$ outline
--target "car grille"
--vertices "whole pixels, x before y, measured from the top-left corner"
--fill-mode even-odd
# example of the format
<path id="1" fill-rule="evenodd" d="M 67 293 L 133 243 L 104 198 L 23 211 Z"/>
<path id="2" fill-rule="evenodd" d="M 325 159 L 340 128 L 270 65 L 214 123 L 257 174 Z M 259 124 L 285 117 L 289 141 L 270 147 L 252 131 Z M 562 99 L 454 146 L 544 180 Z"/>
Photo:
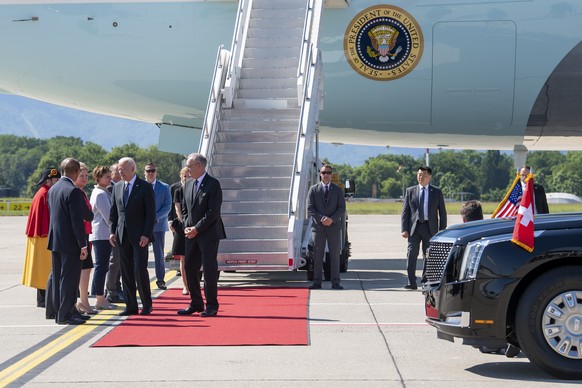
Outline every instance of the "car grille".
<path id="1" fill-rule="evenodd" d="M 453 246 L 453 243 L 447 243 L 435 241 L 431 241 L 429 249 L 429 252 L 425 268 L 425 276 L 427 282 L 440 282 L 442 278 L 447 260 L 450 252 Z"/>

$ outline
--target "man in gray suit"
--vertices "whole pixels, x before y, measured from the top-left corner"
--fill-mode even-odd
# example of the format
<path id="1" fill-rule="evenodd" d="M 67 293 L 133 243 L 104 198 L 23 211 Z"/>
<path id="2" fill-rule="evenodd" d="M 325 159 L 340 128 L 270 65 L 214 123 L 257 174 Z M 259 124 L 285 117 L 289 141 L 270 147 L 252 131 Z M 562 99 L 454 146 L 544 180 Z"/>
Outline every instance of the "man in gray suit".
<path id="1" fill-rule="evenodd" d="M 310 187 L 308 198 L 308 213 L 311 219 L 312 231 L 312 238 L 314 246 L 315 259 L 314 266 L 314 275 L 313 282 L 309 289 L 322 289 L 323 258 L 325 254 L 326 241 L 328 247 L 330 262 L 332 289 L 342 290 L 343 288 L 340 283 L 340 255 L 341 233 L 341 220 L 345 213 L 346 208 L 343 190 L 339 187 L 331 182 L 332 166 L 326 165 L 320 168 L 321 182 Z"/>
<path id="2" fill-rule="evenodd" d="M 447 228 L 447 216 L 443 194 L 441 190 L 437 187 L 430 185 L 432 174 L 432 168 L 425 166 L 421 166 L 418 170 L 417 175 L 418 185 L 407 188 L 403 204 L 403 208 L 401 218 L 401 236 L 408 239 L 407 250 L 407 258 L 408 262 L 407 269 L 409 282 L 404 288 L 408 290 L 413 290 L 417 289 L 416 277 L 416 264 L 421 242 L 424 251 L 428 247 L 431 237 L 435 235 L 438 231 Z"/>

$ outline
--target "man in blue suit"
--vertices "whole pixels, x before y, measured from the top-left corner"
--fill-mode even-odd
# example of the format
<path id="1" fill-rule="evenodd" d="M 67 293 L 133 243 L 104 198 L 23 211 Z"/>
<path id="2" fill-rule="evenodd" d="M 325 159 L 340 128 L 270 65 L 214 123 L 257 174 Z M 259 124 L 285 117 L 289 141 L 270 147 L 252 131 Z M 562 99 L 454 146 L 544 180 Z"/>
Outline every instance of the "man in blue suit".
<path id="1" fill-rule="evenodd" d="M 155 200 L 152 186 L 135 175 L 136 168 L 135 161 L 131 158 L 125 157 L 119 160 L 118 168 L 122 181 L 116 183 L 112 191 L 112 204 L 110 214 L 110 243 L 114 246 L 120 246 L 122 284 L 126 308 L 119 314 L 123 316 L 134 315 L 138 313 L 136 290 L 139 292 L 142 303 L 141 315 L 149 315 L 152 311 L 152 301 L 148 269 L 148 246 L 153 237 L 153 229 L 155 222 Z"/>
<path id="2" fill-rule="evenodd" d="M 147 182 L 151 184 L 154 190 L 155 199 L 156 221 L 153 231 L 153 242 L 152 242 L 155 261 L 155 269 L 157 280 L 156 284 L 159 289 L 166 290 L 165 277 L 165 256 L 164 252 L 165 240 L 165 234 L 168 230 L 167 218 L 172 206 L 172 200 L 169 185 L 157 179 L 157 170 L 154 162 L 150 162 L 145 165 L 144 174 Z"/>
<path id="3" fill-rule="evenodd" d="M 432 168 L 425 166 L 421 166 L 418 170 L 417 175 L 418 185 L 407 188 L 403 204 L 403 208 L 401 218 L 401 236 L 408 239 L 407 250 L 407 264 L 408 283 L 403 287 L 408 290 L 413 290 L 417 289 L 416 275 L 416 264 L 421 242 L 424 251 L 428 247 L 431 237 L 439 231 L 447 227 L 447 216 L 444 199 L 442 192 L 438 187 L 430 185 L 432 174 Z"/>
<path id="4" fill-rule="evenodd" d="M 186 181 L 183 190 L 183 197 L 181 202 L 185 237 L 185 269 L 191 302 L 185 309 L 177 311 L 178 315 L 190 315 L 200 311 L 202 317 L 213 317 L 217 315 L 219 307 L 217 291 L 218 273 L 217 256 L 220 240 L 226 238 L 225 229 L 221 218 L 222 190 L 219 181 L 206 172 L 207 159 L 201 154 L 193 153 L 188 156 L 186 165 L 190 172 L 191 178 Z M 202 297 L 200 287 L 200 271 L 202 264 L 204 275 L 204 289 L 206 308 Z"/>
<path id="5" fill-rule="evenodd" d="M 47 298 L 51 298 L 53 307 L 56 311 L 55 316 L 57 324 L 82 324 L 86 321 L 72 314 L 77 298 L 77 291 L 80 279 L 82 262 L 88 255 L 88 242 L 84 227 L 83 210 L 87 208 L 82 191 L 72 183 L 78 178 L 80 170 L 80 163 L 72 158 L 66 158 L 61 164 L 62 178 L 52 186 L 48 194 L 48 204 L 50 215 L 48 238 L 48 248 L 52 253 L 52 270 L 51 291 Z"/>

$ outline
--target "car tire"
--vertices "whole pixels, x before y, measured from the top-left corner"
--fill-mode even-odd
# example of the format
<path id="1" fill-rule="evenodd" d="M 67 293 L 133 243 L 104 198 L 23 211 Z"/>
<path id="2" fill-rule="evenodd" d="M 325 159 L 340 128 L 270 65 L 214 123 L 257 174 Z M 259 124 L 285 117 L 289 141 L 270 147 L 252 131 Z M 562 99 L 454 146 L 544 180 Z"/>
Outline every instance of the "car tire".
<path id="1" fill-rule="evenodd" d="M 582 379 L 582 312 L 582 266 L 564 266 L 547 271 L 536 279 L 528 286 L 520 299 L 517 307 L 515 328 L 520 347 L 531 361 L 549 374 L 562 379 Z"/>

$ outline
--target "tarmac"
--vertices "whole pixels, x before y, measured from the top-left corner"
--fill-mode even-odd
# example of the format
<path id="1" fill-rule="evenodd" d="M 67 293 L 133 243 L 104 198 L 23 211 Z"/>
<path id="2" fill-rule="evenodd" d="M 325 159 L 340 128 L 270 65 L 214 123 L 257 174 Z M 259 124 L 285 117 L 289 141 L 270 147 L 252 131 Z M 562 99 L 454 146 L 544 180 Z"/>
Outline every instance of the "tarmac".
<path id="1" fill-rule="evenodd" d="M 565 387 L 581 383 L 557 380 L 541 371 L 522 354 L 512 360 L 502 355 L 483 354 L 474 348 L 437 339 L 435 329 L 425 323 L 423 294 L 419 291 L 407 291 L 402 288 L 406 282 L 406 240 L 400 236 L 400 215 L 350 215 L 349 220 L 349 236 L 353 248 L 348 272 L 342 274 L 343 291 L 331 290 L 329 282 L 324 283 L 324 289 L 311 291 L 308 309 L 309 346 L 232 346 L 91 348 L 90 346 L 123 318 L 102 313 L 80 326 L 60 326 L 45 318 L 44 310 L 36 307 L 36 290 L 21 285 L 25 238 L 26 217 L 0 217 L 0 386 L 69 387 L 163 386 L 180 387 L 385 387 L 490 387 L 498 383 L 508 387 Z M 219 285 L 309 286 L 305 271 L 291 272 L 248 272 L 222 273 Z M 181 279 L 169 270 L 166 279 L 169 287 L 181 287 Z M 150 276 L 155 281 L 152 253 L 150 253 Z M 449 224 L 460 223 L 460 217 L 449 216 Z M 168 233 L 166 246 L 171 247 L 171 237 Z M 162 292 L 153 286 L 154 296 Z M 418 260 L 419 275 L 423 263 Z"/>

